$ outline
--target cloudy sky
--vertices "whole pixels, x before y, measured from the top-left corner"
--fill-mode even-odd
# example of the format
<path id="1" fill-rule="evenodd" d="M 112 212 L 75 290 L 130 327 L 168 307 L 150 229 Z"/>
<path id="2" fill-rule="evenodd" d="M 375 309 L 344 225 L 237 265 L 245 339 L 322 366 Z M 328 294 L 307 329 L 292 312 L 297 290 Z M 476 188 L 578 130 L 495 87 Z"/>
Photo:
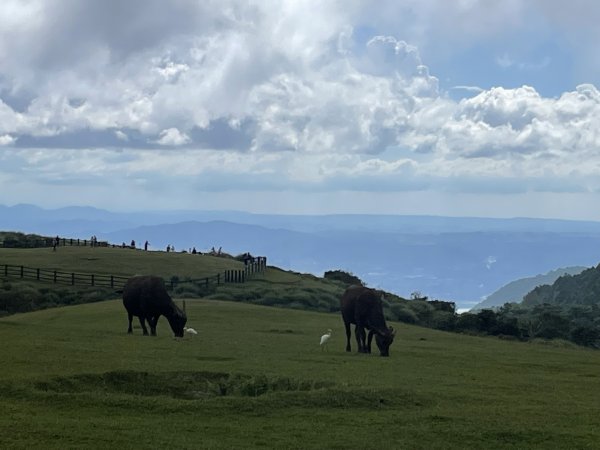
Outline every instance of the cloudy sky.
<path id="1" fill-rule="evenodd" d="M 549 217 L 600 220 L 600 72 L 600 3 L 590 0 L 415 0 L 365 1 L 89 0 L 3 0 L 0 6 L 0 204 L 32 203 L 48 207 L 88 205 L 111 209 L 229 209 L 277 213 L 370 213 Z"/>

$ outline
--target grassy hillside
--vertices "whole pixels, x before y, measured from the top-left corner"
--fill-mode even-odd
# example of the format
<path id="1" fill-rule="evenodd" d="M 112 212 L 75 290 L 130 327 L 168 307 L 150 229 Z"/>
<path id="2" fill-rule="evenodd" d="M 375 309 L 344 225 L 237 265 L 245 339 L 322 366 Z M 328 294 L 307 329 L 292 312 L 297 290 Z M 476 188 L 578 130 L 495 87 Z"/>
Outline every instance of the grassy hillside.
<path id="1" fill-rule="evenodd" d="M 205 297 L 248 302 L 257 304 L 323 311 L 333 311 L 339 307 L 339 298 L 344 289 L 343 283 L 308 275 L 285 271 L 271 267 L 264 273 L 256 274 L 251 281 L 244 283 L 212 284 L 208 287 L 184 282 L 190 279 L 203 279 L 228 270 L 240 270 L 244 268 L 244 263 L 231 258 L 183 253 L 151 252 L 121 248 L 59 247 L 56 252 L 49 248 L 0 248 L 0 266 L 5 264 L 65 272 L 89 273 L 127 277 L 139 274 L 156 274 L 170 281 L 174 276 L 181 282 L 172 293 L 175 297 Z M 0 316 L 15 312 L 23 312 L 66 304 L 86 303 L 114 297 L 114 290 L 107 288 L 74 286 L 44 282 L 28 279 L 22 280 L 14 276 L 5 277 L 0 272 L 0 277 L 4 280 L 0 286 Z"/>
<path id="2" fill-rule="evenodd" d="M 232 259 L 203 255 L 194 255 L 186 253 L 148 252 L 137 250 L 117 248 L 89 247 L 67 247 L 59 247 L 56 252 L 49 248 L 34 248 L 30 249 L 16 248 L 0 248 L 0 264 L 10 264 L 64 271 L 69 271 L 125 276 L 131 276 L 137 274 L 155 274 L 168 279 L 174 275 L 185 277 L 201 278 L 214 275 L 227 269 L 243 269 L 243 263 Z"/>
<path id="3" fill-rule="evenodd" d="M 339 299 L 346 286 L 342 281 L 282 270 L 272 267 L 245 283 L 206 284 L 188 282 L 221 273 L 225 270 L 243 268 L 243 264 L 235 259 L 182 253 L 153 252 L 116 248 L 60 247 L 55 253 L 51 248 L 31 249 L 12 249 L 0 248 L 0 266 L 4 264 L 22 265 L 35 268 L 127 276 L 152 273 L 162 276 L 168 281 L 175 278 L 179 280 L 170 293 L 176 298 L 200 298 L 224 300 L 323 312 L 333 312 L 339 310 Z M 562 311 L 540 305 L 533 308 L 511 305 L 494 313 L 488 310 L 475 314 L 455 314 L 454 303 L 416 300 L 409 301 L 390 294 L 384 303 L 384 313 L 388 319 L 449 331 L 477 334 L 491 334 L 523 340 L 540 339 L 563 339 L 594 348 L 600 348 L 600 311 L 594 304 Z M 7 278 L 0 272 L 0 316 L 58 306 L 94 302 L 115 298 L 115 290 L 104 287 L 57 285 L 30 280 L 24 281 L 15 277 L 15 272 Z M 561 293 L 570 292 L 573 298 L 594 298 L 596 269 L 590 269 L 577 276 L 560 278 L 557 282 L 570 282 L 585 275 L 592 280 L 579 289 L 560 289 Z"/>
<path id="4" fill-rule="evenodd" d="M 412 449 L 463 448 L 593 448 L 600 442 L 600 417 L 596 411 L 600 399 L 599 352 L 471 337 L 394 323 L 399 332 L 389 358 L 344 352 L 343 326 L 338 314 L 297 311 L 212 300 L 187 300 L 189 322 L 200 334 L 180 340 L 173 339 L 163 318 L 158 324 L 158 338 L 143 337 L 137 327 L 132 335 L 126 335 L 126 314 L 118 300 L 53 309 L 0 318 L 0 361 L 0 448 L 8 448 L 366 448 L 408 448 Z M 328 328 L 334 329 L 329 353 L 318 348 L 319 336 Z"/>

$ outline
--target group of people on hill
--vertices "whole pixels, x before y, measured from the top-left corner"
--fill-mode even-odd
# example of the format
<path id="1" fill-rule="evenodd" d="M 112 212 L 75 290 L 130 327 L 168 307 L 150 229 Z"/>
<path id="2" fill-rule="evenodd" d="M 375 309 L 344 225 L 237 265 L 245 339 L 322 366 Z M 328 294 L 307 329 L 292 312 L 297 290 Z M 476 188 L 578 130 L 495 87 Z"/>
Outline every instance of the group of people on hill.
<path id="1" fill-rule="evenodd" d="M 136 249 L 136 242 L 133 238 L 128 246 L 124 240 L 122 243 L 120 248 L 125 248 Z M 217 249 L 213 246 L 208 254 L 215 256 L 221 256 L 222 252 L 222 246 Z M 54 252 L 59 245 L 60 243 L 60 238 L 57 234 L 57 236 L 51 240 Z M 90 239 L 90 246 L 94 247 L 98 246 L 98 242 L 97 238 L 94 234 Z M 197 250 L 195 246 L 187 250 L 191 254 L 198 254 L 202 255 L 202 252 Z M 169 244 L 166 248 L 166 253 L 175 252 L 175 245 Z M 143 247 L 144 251 L 148 251 L 150 244 L 148 240 L 145 240 Z"/>

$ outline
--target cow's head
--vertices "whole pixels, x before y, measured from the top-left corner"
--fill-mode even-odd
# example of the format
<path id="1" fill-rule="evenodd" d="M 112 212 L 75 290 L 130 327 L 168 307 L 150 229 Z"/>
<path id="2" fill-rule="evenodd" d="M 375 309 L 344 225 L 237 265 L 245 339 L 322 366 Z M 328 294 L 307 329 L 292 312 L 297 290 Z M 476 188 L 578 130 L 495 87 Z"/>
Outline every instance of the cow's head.
<path id="1" fill-rule="evenodd" d="M 175 337 L 183 337 L 184 333 L 184 328 L 186 324 L 187 320 L 187 316 L 186 316 L 185 312 L 178 308 L 172 314 L 167 317 L 168 320 Z"/>
<path id="2" fill-rule="evenodd" d="M 375 334 L 375 338 L 376 344 L 380 351 L 380 356 L 385 357 L 389 357 L 389 348 L 393 341 L 396 333 L 391 326 L 383 333 L 379 333 Z"/>

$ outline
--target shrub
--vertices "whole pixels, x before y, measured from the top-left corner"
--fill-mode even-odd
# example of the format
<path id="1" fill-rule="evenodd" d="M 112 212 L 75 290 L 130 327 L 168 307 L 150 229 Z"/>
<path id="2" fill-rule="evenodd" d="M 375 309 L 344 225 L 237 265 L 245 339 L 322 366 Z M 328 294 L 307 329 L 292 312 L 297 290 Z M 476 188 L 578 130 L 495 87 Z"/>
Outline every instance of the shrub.
<path id="1" fill-rule="evenodd" d="M 407 323 L 414 324 L 418 323 L 418 318 L 414 311 L 407 306 L 400 304 L 396 303 L 391 305 L 390 310 L 396 320 Z"/>
<path id="2" fill-rule="evenodd" d="M 437 329 L 446 331 L 450 331 L 454 330 L 456 321 L 456 315 L 450 312 L 437 310 L 433 312 L 431 320 L 431 326 Z"/>
<path id="3" fill-rule="evenodd" d="M 364 286 L 363 281 L 359 278 L 351 273 L 340 270 L 334 270 L 332 271 L 326 271 L 324 274 L 324 278 L 327 279 L 341 282 L 347 286 L 354 285 Z"/>

